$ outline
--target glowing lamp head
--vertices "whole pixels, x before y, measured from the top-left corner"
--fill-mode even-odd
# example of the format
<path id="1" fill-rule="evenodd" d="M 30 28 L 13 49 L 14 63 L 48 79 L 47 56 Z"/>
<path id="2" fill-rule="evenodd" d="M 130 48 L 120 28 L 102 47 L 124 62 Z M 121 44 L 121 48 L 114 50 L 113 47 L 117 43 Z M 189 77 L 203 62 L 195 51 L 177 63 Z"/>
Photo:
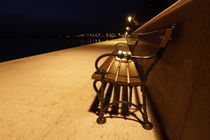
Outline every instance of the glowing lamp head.
<path id="1" fill-rule="evenodd" d="M 131 16 L 128 16 L 127 20 L 128 18 L 128 22 L 131 22 L 132 18 Z"/>

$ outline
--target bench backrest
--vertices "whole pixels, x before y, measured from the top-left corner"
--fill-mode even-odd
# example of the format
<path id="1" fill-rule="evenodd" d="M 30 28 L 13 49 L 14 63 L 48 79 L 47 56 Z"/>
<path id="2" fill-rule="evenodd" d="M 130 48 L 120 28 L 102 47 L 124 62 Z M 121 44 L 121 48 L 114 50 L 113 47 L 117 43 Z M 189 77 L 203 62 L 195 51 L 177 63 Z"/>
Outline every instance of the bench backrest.
<path id="1" fill-rule="evenodd" d="M 139 33 L 138 36 L 139 43 L 138 44 L 133 51 L 133 55 L 138 56 L 149 56 L 153 54 L 156 54 L 155 57 L 154 57 L 150 59 L 139 59 L 135 62 L 137 66 L 138 65 L 140 64 L 142 68 L 139 68 L 138 72 L 142 74 L 139 74 L 144 76 L 140 78 L 146 80 L 149 74 L 155 65 L 159 61 L 168 45 L 168 43 L 171 39 L 171 35 L 172 35 L 174 28 L 175 30 L 175 25 L 171 26 L 171 27 L 155 31 L 148 32 L 144 33 Z M 140 70 L 143 68 L 144 71 Z"/>

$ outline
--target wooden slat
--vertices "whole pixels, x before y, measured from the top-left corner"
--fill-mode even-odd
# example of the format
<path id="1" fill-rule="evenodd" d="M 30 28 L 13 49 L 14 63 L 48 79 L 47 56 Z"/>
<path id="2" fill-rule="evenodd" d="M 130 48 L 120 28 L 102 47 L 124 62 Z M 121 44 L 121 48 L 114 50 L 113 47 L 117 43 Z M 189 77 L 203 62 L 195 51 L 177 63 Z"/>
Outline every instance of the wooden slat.
<path id="1" fill-rule="evenodd" d="M 92 79 L 99 80 L 101 80 L 102 79 L 102 75 L 100 74 L 95 73 L 92 75 Z"/>
<path id="2" fill-rule="evenodd" d="M 109 56 L 103 63 L 99 68 L 101 70 L 107 70 L 113 61 L 114 57 L 113 56 Z M 101 80 L 102 76 L 101 74 L 95 73 L 92 75 L 92 79 Z"/>
<path id="3" fill-rule="evenodd" d="M 130 77 L 139 77 L 139 76 L 134 63 L 133 61 L 129 61 L 128 63 L 129 69 L 129 73 Z"/>
<path id="4" fill-rule="evenodd" d="M 119 71 L 118 78 L 116 82 L 123 85 L 127 85 L 128 83 L 127 66 L 128 68 L 127 61 L 122 61 L 121 64 L 120 70 Z"/>
<path id="5" fill-rule="evenodd" d="M 119 62 L 118 61 L 114 59 L 109 69 L 107 75 L 106 73 L 105 80 L 107 80 L 109 82 L 115 82 L 116 75 L 118 68 Z"/>
<path id="6" fill-rule="evenodd" d="M 101 70 L 107 70 L 108 68 L 112 62 L 114 57 L 113 56 L 109 56 L 103 63 L 99 68 Z"/>
<path id="7" fill-rule="evenodd" d="M 141 81 L 140 82 L 140 78 L 135 66 L 134 62 L 133 61 L 129 61 L 128 65 L 129 67 L 129 80 L 131 85 L 139 85 Z"/>
<path id="8" fill-rule="evenodd" d="M 120 70 L 121 66 L 121 61 L 123 60 L 120 59 L 116 61 L 120 62 L 118 64 L 118 65 L 117 69 L 115 73 L 115 82 L 117 82 Z"/>

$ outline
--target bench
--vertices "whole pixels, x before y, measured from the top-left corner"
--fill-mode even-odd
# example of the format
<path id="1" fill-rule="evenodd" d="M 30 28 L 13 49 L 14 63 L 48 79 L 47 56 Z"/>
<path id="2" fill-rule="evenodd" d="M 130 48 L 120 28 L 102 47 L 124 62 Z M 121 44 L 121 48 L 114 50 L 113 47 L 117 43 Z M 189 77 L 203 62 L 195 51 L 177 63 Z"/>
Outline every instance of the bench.
<path id="1" fill-rule="evenodd" d="M 145 33 L 137 34 L 136 42 L 135 40 L 134 43 L 119 43 L 115 45 L 115 50 L 111 53 L 104 54 L 100 56 L 96 59 L 95 64 L 96 71 L 92 74 L 92 79 L 94 79 L 93 85 L 94 89 L 97 94 L 100 105 L 99 110 L 99 116 L 97 119 L 97 124 L 104 124 L 106 121 L 104 115 L 107 111 L 109 107 L 118 104 L 125 104 L 129 107 L 133 106 L 138 110 L 139 110 L 142 115 L 143 120 L 141 123 L 143 127 L 148 130 L 153 128 L 152 122 L 149 122 L 147 113 L 146 104 L 146 100 L 147 95 L 146 88 L 147 87 L 146 82 L 148 76 L 151 71 L 155 65 L 160 59 L 164 52 L 171 37 L 173 31 L 176 25 L 173 26 L 155 31 Z M 126 89 L 126 94 L 129 93 L 128 100 L 119 99 L 110 103 L 105 104 L 106 100 L 104 94 L 107 83 L 112 84 L 116 88 L 122 86 L 125 91 Z M 132 103 L 133 87 L 141 87 L 142 97 L 142 105 Z M 150 55 L 141 55 L 142 52 L 147 52 L 151 47 L 153 51 Z M 143 64 L 142 60 L 150 60 L 150 64 L 145 66 Z M 99 66 L 99 62 L 106 57 L 104 62 Z M 97 83 L 100 83 L 100 88 L 98 88 Z M 120 94 L 116 93 L 117 89 L 114 94 Z"/>

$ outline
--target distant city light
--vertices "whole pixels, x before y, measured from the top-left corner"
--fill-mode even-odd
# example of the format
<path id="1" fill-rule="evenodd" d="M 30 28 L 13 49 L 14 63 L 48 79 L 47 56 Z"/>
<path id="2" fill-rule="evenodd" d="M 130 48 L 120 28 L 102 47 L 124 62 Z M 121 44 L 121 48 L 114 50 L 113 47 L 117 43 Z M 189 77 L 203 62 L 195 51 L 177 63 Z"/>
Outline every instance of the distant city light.
<path id="1" fill-rule="evenodd" d="M 126 30 L 130 30 L 130 29 L 127 25 Z"/>

